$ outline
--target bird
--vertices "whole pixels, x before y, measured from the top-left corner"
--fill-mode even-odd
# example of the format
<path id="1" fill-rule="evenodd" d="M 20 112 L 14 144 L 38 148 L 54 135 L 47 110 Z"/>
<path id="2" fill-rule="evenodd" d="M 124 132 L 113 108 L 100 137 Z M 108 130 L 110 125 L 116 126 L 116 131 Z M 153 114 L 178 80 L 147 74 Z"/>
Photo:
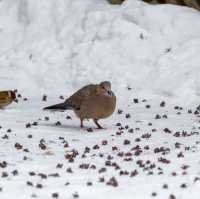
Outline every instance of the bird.
<path id="1" fill-rule="evenodd" d="M 108 117 L 112 115 L 115 109 L 116 105 L 116 97 L 114 93 L 111 89 L 111 83 L 108 81 L 104 81 L 97 84 L 90 84 L 83 87 L 77 91 L 62 103 L 57 104 L 43 108 L 43 110 L 62 111 L 69 110 L 73 110 L 75 114 L 80 120 L 80 128 L 84 128 L 83 120 L 87 119 L 93 119 L 94 122 L 98 128 L 99 129 L 103 129 L 103 128 L 98 122 L 99 119 L 103 119 Z"/>
<path id="2" fill-rule="evenodd" d="M 0 91 L 0 109 L 2 109 L 13 102 L 13 101 L 17 102 L 17 99 L 14 91 L 10 90 L 6 91 Z"/>

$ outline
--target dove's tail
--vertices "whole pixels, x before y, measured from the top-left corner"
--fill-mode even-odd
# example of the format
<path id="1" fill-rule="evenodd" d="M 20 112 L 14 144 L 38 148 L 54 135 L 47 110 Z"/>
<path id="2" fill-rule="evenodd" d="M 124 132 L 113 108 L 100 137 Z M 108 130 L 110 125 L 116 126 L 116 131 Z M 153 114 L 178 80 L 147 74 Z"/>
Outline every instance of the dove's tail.
<path id="1" fill-rule="evenodd" d="M 56 111 L 63 111 L 73 109 L 65 103 L 61 103 L 53 105 L 43 108 L 43 110 Z"/>

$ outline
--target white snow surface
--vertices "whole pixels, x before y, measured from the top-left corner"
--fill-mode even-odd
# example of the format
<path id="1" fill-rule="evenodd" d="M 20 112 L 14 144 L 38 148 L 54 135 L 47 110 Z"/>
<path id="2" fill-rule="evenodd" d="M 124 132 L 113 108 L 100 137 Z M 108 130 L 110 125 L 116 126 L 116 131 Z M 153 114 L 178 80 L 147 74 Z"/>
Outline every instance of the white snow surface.
<path id="1" fill-rule="evenodd" d="M 109 5 L 106 0 L 45 0 L 41 1 L 29 0 L 8 0 L 0 2 L 0 88 L 17 88 L 26 94 L 34 97 L 42 93 L 57 94 L 65 92 L 67 95 L 84 84 L 108 79 L 112 81 L 114 89 L 118 91 L 125 86 L 132 86 L 139 92 L 170 96 L 190 104 L 195 98 L 199 96 L 200 75 L 199 70 L 200 33 L 199 12 L 191 8 L 168 5 L 149 5 L 140 1 L 128 0 L 121 6 L 117 6 Z"/>
<path id="2" fill-rule="evenodd" d="M 148 198 L 169 199 L 199 199 L 200 195 L 200 144 L 199 130 L 200 126 L 197 115 L 193 114 L 200 100 L 200 13 L 191 8 L 169 5 L 150 5 L 140 1 L 132 0 L 126 0 L 121 6 L 108 4 L 106 0 L 0 0 L 0 90 L 11 89 L 17 89 L 22 96 L 18 104 L 14 103 L 0 112 L 0 199 L 9 199 L 18 198 L 22 199 L 37 198 L 46 199 L 56 197 L 53 193 L 59 193 L 57 198 L 66 199 L 78 198 L 87 199 L 100 199 L 104 198 L 119 199 L 144 199 Z M 117 97 L 117 108 L 113 116 L 100 122 L 106 129 L 89 132 L 85 129 L 79 129 L 79 121 L 72 112 L 54 114 L 42 111 L 42 107 L 62 101 L 59 96 L 68 96 L 85 84 L 96 83 L 104 80 L 110 80 Z M 75 158 L 73 163 L 64 157 L 74 149 L 79 152 Z M 113 176 L 118 182 L 118 187 L 113 187 L 106 184 Z M 168 151 L 155 153 L 157 147 L 164 147 Z M 105 165 L 108 160 L 116 163 L 119 167 Z M 94 123 L 85 121 L 85 126 L 94 128 Z M 43 151 L 39 146 L 41 141 L 48 147 Z M 26 123 L 38 122 L 30 128 L 26 128 Z M 79 168 L 83 164 L 90 164 L 88 169 Z M 42 101 L 43 94 L 47 94 L 47 102 Z M 22 150 L 15 147 L 16 142 L 22 145 Z M 131 177 L 131 172 L 137 170 L 138 175 Z M 145 166 L 139 166 L 137 160 L 142 160 Z M 160 107 L 161 100 L 166 102 L 165 107 Z M 82 157 L 86 147 L 91 150 Z M 132 98 L 137 98 L 140 103 L 134 103 Z M 61 121 L 61 126 L 54 125 L 57 121 Z M 122 109 L 122 114 L 117 114 L 117 109 Z M 67 168 L 72 168 L 72 173 L 66 172 Z M 124 144 L 124 140 L 130 140 L 130 144 Z M 98 182 L 103 176 L 106 182 Z M 155 119 L 156 114 L 160 115 L 161 119 Z M 167 163 L 158 160 L 162 157 Z M 66 120 L 66 114 L 72 118 Z M 57 164 L 62 164 L 61 168 L 57 168 Z M 87 182 L 92 182 L 92 186 L 88 186 Z M 163 188 L 164 184 L 168 184 L 168 188 Z M 101 144 L 106 140 L 108 145 Z M 115 124 L 121 122 L 121 127 Z M 70 145 L 64 148 L 66 142 Z M 141 154 L 134 153 L 141 150 Z M 36 175 L 29 175 L 32 171 Z M 127 118 L 128 112 L 131 117 Z M 106 171 L 100 170 L 105 167 Z M 28 97 L 27 101 L 22 99 Z M 3 160 L 7 163 L 5 167 Z M 49 120 L 44 119 L 48 116 Z"/>

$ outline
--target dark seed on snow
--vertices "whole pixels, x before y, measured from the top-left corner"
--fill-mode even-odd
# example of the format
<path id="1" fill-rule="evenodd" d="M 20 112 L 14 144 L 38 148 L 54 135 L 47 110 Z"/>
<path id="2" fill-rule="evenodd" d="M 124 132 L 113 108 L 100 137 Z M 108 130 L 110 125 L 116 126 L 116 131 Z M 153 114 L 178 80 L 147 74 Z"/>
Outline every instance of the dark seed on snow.
<path id="1" fill-rule="evenodd" d="M 195 177 L 194 179 L 194 183 L 200 181 L 200 177 Z"/>
<path id="2" fill-rule="evenodd" d="M 34 137 L 30 134 L 26 137 L 30 138 Z"/>
<path id="3" fill-rule="evenodd" d="M 38 124 L 38 122 L 33 122 L 32 124 L 33 126 L 37 126 Z"/>
<path id="4" fill-rule="evenodd" d="M 142 140 L 140 138 L 136 138 L 135 141 L 136 142 L 140 142 Z"/>
<path id="5" fill-rule="evenodd" d="M 98 145 L 94 145 L 93 148 L 95 150 L 99 149 L 100 147 Z"/>
<path id="6" fill-rule="evenodd" d="M 118 185 L 118 183 L 116 179 L 114 178 L 116 177 L 111 177 L 113 178 L 110 178 L 108 182 L 105 184 L 115 187 L 119 186 Z"/>
<path id="7" fill-rule="evenodd" d="M 91 169 L 95 170 L 96 168 L 96 166 L 95 165 L 91 165 L 90 168 Z"/>
<path id="8" fill-rule="evenodd" d="M 88 133 L 89 132 L 93 132 L 93 129 L 91 128 L 87 128 Z"/>
<path id="9" fill-rule="evenodd" d="M 165 128 L 162 130 L 166 133 L 171 133 L 172 131 L 167 128 Z"/>
<path id="10" fill-rule="evenodd" d="M 73 194 L 74 199 L 75 198 L 79 198 L 79 194 L 77 192 Z"/>
<path id="11" fill-rule="evenodd" d="M 58 121 L 54 124 L 57 126 L 61 126 L 61 122 L 59 121 Z"/>
<path id="12" fill-rule="evenodd" d="M 140 137 L 145 138 L 150 138 L 151 136 L 151 134 L 147 133 L 145 134 L 144 134 Z"/>
<path id="13" fill-rule="evenodd" d="M 23 151 L 28 153 L 29 151 L 30 153 L 29 149 L 25 148 L 24 150 L 23 148 Z"/>
<path id="14" fill-rule="evenodd" d="M 151 148 L 147 145 L 145 146 L 144 147 L 145 150 L 149 150 Z"/>
<path id="15" fill-rule="evenodd" d="M 40 149 L 45 150 L 46 150 L 47 147 L 46 146 L 43 142 L 40 142 L 39 145 Z"/>
<path id="16" fill-rule="evenodd" d="M 129 133 L 133 133 L 134 131 L 132 128 L 128 130 Z"/>
<path id="17" fill-rule="evenodd" d="M 38 176 L 39 176 L 43 179 L 47 179 L 47 175 L 42 173 L 39 173 Z"/>
<path id="18" fill-rule="evenodd" d="M 66 172 L 69 173 L 73 173 L 72 169 L 70 167 L 66 169 Z"/>
<path id="19" fill-rule="evenodd" d="M 134 177 L 139 174 L 138 173 L 138 172 L 139 171 L 135 170 L 130 173 L 130 177 Z"/>
<path id="20" fill-rule="evenodd" d="M 151 194 L 153 197 L 157 196 L 157 194 L 158 193 L 154 192 Z"/>
<path id="21" fill-rule="evenodd" d="M 101 173 L 106 172 L 107 169 L 104 167 L 98 170 L 100 171 L 97 172 Z"/>
<path id="22" fill-rule="evenodd" d="M 29 123 L 27 123 L 26 126 L 26 128 L 31 128 L 31 124 Z"/>
<path id="23" fill-rule="evenodd" d="M 36 188 L 40 189 L 43 188 L 43 185 L 38 183 L 36 186 Z"/>
<path id="24" fill-rule="evenodd" d="M 1 178 L 2 177 L 3 178 L 8 177 L 8 173 L 6 172 L 2 172 Z"/>
<path id="25" fill-rule="evenodd" d="M 104 177 L 100 177 L 99 180 L 99 182 L 102 182 L 100 183 L 104 182 L 105 182 L 105 181 Z"/>
<path id="26" fill-rule="evenodd" d="M 187 186 L 185 183 L 181 184 L 180 188 L 181 187 L 182 188 L 186 188 Z"/>
<path id="27" fill-rule="evenodd" d="M 52 193 L 52 198 L 58 198 L 59 196 L 59 194 L 57 193 Z"/>
<path id="28" fill-rule="evenodd" d="M 12 173 L 14 176 L 18 175 L 18 171 L 17 170 L 13 170 Z"/>
<path id="29" fill-rule="evenodd" d="M 128 112 L 125 116 L 127 119 L 130 118 L 131 118 L 131 116 Z"/>
<path id="30" fill-rule="evenodd" d="M 184 156 L 182 152 L 181 152 L 177 154 L 178 159 L 179 158 L 183 158 Z"/>
<path id="31" fill-rule="evenodd" d="M 161 117 L 158 113 L 155 117 L 155 119 L 161 119 Z"/>
<path id="32" fill-rule="evenodd" d="M 20 143 L 15 143 L 15 148 L 19 150 L 23 148 L 23 145 L 19 144 Z"/>
<path id="33" fill-rule="evenodd" d="M 167 184 L 163 184 L 163 189 L 168 189 L 168 185 Z"/>
<path id="34" fill-rule="evenodd" d="M 176 199 L 176 198 L 172 193 L 169 197 L 169 199 Z"/>
<path id="35" fill-rule="evenodd" d="M 90 148 L 86 146 L 84 150 L 84 153 L 90 153 Z"/>
<path id="36" fill-rule="evenodd" d="M 162 118 L 167 119 L 168 117 L 165 113 L 162 117 Z"/>
<path id="37" fill-rule="evenodd" d="M 23 158 L 24 161 L 28 159 L 27 155 L 26 157 L 25 155 Z"/>
<path id="38" fill-rule="evenodd" d="M 66 148 L 70 146 L 68 145 L 70 144 L 66 143 L 64 144 L 64 148 Z"/>
<path id="39" fill-rule="evenodd" d="M 87 186 L 92 186 L 93 185 L 92 182 L 87 182 Z"/>
<path id="40" fill-rule="evenodd" d="M 5 161 L 1 162 L 0 163 L 0 167 L 2 168 L 6 168 L 7 166 L 7 162 Z"/>
<path id="41" fill-rule="evenodd" d="M 30 177 L 31 176 L 35 176 L 37 174 L 34 172 L 29 172 Z"/>
<path id="42" fill-rule="evenodd" d="M 59 177 L 61 176 L 57 173 L 52 173 L 47 176 L 51 177 Z"/>
<path id="43" fill-rule="evenodd" d="M 159 160 L 157 161 L 164 163 L 164 164 L 168 164 L 172 161 L 166 159 L 166 158 L 161 157 L 157 159 Z"/>
<path id="44" fill-rule="evenodd" d="M 177 173 L 176 172 L 172 172 L 171 175 L 173 176 L 177 176 Z"/>
<path id="45" fill-rule="evenodd" d="M 165 102 L 163 100 L 160 104 L 160 107 L 164 107 L 165 106 Z"/>
<path id="46" fill-rule="evenodd" d="M 130 144 L 130 140 L 124 140 L 123 144 L 125 145 L 129 145 Z"/>
<path id="47" fill-rule="evenodd" d="M 66 116 L 66 120 L 67 118 L 68 120 L 72 119 L 70 116 Z"/>
<path id="48" fill-rule="evenodd" d="M 33 183 L 29 181 L 26 182 L 27 186 L 33 186 Z"/>
<path id="49" fill-rule="evenodd" d="M 47 121 L 49 120 L 49 117 L 46 116 L 44 119 Z"/>
<path id="50" fill-rule="evenodd" d="M 122 114 L 124 112 L 120 109 L 119 108 L 117 113 L 119 114 Z"/>
<path id="51" fill-rule="evenodd" d="M 47 97 L 48 96 L 44 95 L 43 94 L 42 101 L 47 101 Z"/>
<path id="52" fill-rule="evenodd" d="M 31 194 L 32 199 L 33 198 L 37 198 L 37 195 L 33 193 L 34 194 Z"/>
<path id="53" fill-rule="evenodd" d="M 125 129 L 128 129 L 130 127 L 127 125 L 125 125 Z"/>
<path id="54" fill-rule="evenodd" d="M 56 168 L 62 168 L 63 166 L 63 164 L 59 163 L 56 165 Z"/>
<path id="55" fill-rule="evenodd" d="M 108 141 L 107 140 L 103 140 L 102 143 L 102 145 L 107 145 L 108 143 Z"/>
<path id="56" fill-rule="evenodd" d="M 134 99 L 133 100 L 134 103 L 138 103 L 140 101 L 136 98 Z"/>

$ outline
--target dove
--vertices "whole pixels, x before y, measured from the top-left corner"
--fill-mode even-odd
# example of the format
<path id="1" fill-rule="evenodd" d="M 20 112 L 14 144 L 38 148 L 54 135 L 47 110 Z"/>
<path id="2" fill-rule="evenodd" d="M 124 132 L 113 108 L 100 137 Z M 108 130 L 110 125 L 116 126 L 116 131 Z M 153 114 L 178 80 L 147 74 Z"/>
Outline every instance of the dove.
<path id="1" fill-rule="evenodd" d="M 111 83 L 108 81 L 104 81 L 98 84 L 90 84 L 85 86 L 77 91 L 63 102 L 64 103 L 61 103 L 46 107 L 42 110 L 62 111 L 69 110 L 73 110 L 75 114 L 80 120 L 80 127 L 82 128 L 84 127 L 83 122 L 86 119 L 93 119 L 94 122 L 99 129 L 103 128 L 98 122 L 99 119 L 103 119 L 108 117 L 112 115 L 115 109 L 116 105 L 116 97 L 112 90 L 111 89 Z"/>

